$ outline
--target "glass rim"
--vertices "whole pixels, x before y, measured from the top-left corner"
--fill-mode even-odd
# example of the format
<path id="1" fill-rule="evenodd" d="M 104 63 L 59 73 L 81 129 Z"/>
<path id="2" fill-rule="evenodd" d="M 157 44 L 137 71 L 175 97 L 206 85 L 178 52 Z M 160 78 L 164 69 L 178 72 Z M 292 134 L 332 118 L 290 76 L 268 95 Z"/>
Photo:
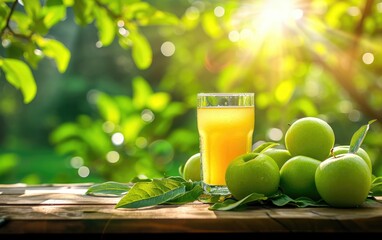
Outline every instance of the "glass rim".
<path id="1" fill-rule="evenodd" d="M 211 96 L 247 96 L 252 97 L 250 96 L 255 96 L 255 93 L 251 92 L 232 93 L 214 93 L 210 92 L 212 93 L 198 93 L 197 95 L 198 97 Z"/>

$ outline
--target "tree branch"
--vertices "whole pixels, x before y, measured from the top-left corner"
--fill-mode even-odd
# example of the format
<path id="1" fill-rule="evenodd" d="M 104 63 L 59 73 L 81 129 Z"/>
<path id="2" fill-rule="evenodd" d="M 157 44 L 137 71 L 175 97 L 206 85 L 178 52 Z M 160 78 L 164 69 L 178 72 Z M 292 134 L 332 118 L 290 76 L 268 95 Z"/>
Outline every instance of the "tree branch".
<path id="1" fill-rule="evenodd" d="M 97 5 L 102 8 L 105 9 L 105 10 L 109 15 L 111 18 L 117 19 L 121 17 L 122 16 L 120 16 L 116 14 L 112 11 L 109 9 L 107 5 L 102 3 L 97 0 L 95 1 L 96 5 Z"/>
<path id="2" fill-rule="evenodd" d="M 342 86 L 344 90 L 348 93 L 350 97 L 360 108 L 360 109 L 364 114 L 373 119 L 377 119 L 380 124 L 382 124 L 382 112 L 378 112 L 377 110 L 373 109 L 367 100 L 365 95 L 357 90 L 354 83 L 354 79 L 355 73 L 357 69 L 357 62 L 356 60 L 359 53 L 359 49 L 361 37 L 364 30 L 364 25 L 366 17 L 371 13 L 374 0 L 367 0 L 363 9 L 362 16 L 355 29 L 354 34 L 354 39 L 350 44 L 347 51 L 344 52 L 344 54 L 339 56 L 339 59 L 341 59 L 336 66 L 332 66 L 325 62 L 316 54 L 312 53 L 315 60 L 319 64 L 333 75 L 338 84 Z"/>
<path id="3" fill-rule="evenodd" d="M 16 8 L 17 4 L 17 0 L 15 0 L 12 5 L 10 9 L 10 13 L 9 14 L 7 17 L 6 24 L 2 30 L 1 28 L 0 35 L 0 36 L 4 36 L 3 35 L 5 31 L 5 30 L 9 28 L 9 24 L 10 20 L 15 8 Z"/>
<path id="4" fill-rule="evenodd" d="M 10 25 L 11 17 L 19 1 L 15 0 L 12 4 L 9 15 L 7 17 L 6 24 L 3 29 L 1 29 L 0 33 L 0 37 L 2 37 L 6 30 L 7 30 L 15 36 L 19 38 L 25 39 L 29 40 L 31 37 L 32 33 L 29 35 L 25 35 L 14 32 Z"/>

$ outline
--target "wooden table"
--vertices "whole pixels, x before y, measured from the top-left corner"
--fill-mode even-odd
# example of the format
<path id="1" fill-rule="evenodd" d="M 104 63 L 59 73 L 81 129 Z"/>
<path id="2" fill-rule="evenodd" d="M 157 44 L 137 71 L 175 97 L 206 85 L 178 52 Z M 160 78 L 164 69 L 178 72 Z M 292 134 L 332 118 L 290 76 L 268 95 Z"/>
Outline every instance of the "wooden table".
<path id="1" fill-rule="evenodd" d="M 159 234 L 167 239 L 173 237 L 179 239 L 179 234 L 191 233 L 197 235 L 221 234 L 225 236 L 231 234 L 233 238 L 241 233 L 263 236 L 267 238 L 271 235 L 302 234 L 350 233 L 352 237 L 358 233 L 363 237 L 367 234 L 376 234 L 382 237 L 382 199 L 373 203 L 365 203 L 362 207 L 354 209 L 345 209 L 314 207 L 310 208 L 276 207 L 255 206 L 249 210 L 241 211 L 214 211 L 208 210 L 209 205 L 198 202 L 175 206 L 163 205 L 138 209 L 113 209 L 120 198 L 87 196 L 85 192 L 91 184 L 61 184 L 29 186 L 21 184 L 13 185 L 0 185 L 0 239 L 7 239 L 24 235 L 47 236 L 51 239 L 57 236 L 66 236 L 82 238 L 84 234 L 95 236 L 97 240 L 120 235 L 127 235 L 136 237 L 132 239 L 142 238 Z"/>

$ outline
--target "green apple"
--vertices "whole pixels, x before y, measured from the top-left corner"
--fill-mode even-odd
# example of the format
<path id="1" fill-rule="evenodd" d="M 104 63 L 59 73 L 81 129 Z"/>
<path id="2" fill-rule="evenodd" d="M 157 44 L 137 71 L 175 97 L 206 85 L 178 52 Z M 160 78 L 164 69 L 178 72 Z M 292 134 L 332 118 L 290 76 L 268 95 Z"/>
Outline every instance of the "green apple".
<path id="1" fill-rule="evenodd" d="M 201 166 L 200 153 L 196 153 L 190 157 L 189 158 L 186 162 L 183 169 L 183 178 L 186 180 L 196 181 L 200 181 L 201 179 Z"/>
<path id="2" fill-rule="evenodd" d="M 327 159 L 321 162 L 315 173 L 315 180 L 317 189 L 320 195 L 325 202 L 334 207 L 345 208 L 357 207 L 363 203 L 367 199 L 370 189 L 372 176 L 369 167 L 363 159 L 359 155 L 351 153 L 345 153 Z"/>
<path id="3" fill-rule="evenodd" d="M 368 154 L 364 149 L 361 148 L 360 147 L 356 153 L 358 155 L 366 162 L 372 172 L 372 167 L 373 163 L 372 163 L 371 159 Z M 332 153 L 334 156 L 346 153 L 350 152 L 349 151 L 350 146 L 348 145 L 343 145 L 339 146 L 335 146 L 332 151 Z M 331 157 L 330 155 L 329 157 Z"/>
<path id="4" fill-rule="evenodd" d="M 309 157 L 303 156 L 296 156 L 289 159 L 283 166 L 280 170 L 280 187 L 285 194 L 292 198 L 306 197 L 310 198 L 314 200 L 318 200 L 321 198 L 317 190 L 315 183 L 315 173 L 321 161 Z"/>
<path id="5" fill-rule="evenodd" d="M 236 158 L 228 165 L 225 176 L 226 184 L 228 189 L 233 196 L 238 200 L 242 199 L 252 193 L 264 194 L 266 197 L 275 194 L 278 190 L 280 178 L 279 168 L 276 162 L 270 156 L 260 153 L 254 153 L 252 152 L 241 155 Z"/>
<path id="6" fill-rule="evenodd" d="M 292 156 L 296 156 L 301 155 L 310 157 L 321 161 L 327 158 L 330 152 L 334 145 L 335 139 L 334 131 L 329 124 L 325 121 L 321 119 L 314 117 L 305 117 L 297 120 L 287 129 L 285 136 L 285 142 L 286 148 Z"/>
<path id="7" fill-rule="evenodd" d="M 288 150 L 284 149 L 274 148 L 269 148 L 262 153 L 265 154 L 271 157 L 276 162 L 279 167 L 279 169 L 292 157 Z"/>

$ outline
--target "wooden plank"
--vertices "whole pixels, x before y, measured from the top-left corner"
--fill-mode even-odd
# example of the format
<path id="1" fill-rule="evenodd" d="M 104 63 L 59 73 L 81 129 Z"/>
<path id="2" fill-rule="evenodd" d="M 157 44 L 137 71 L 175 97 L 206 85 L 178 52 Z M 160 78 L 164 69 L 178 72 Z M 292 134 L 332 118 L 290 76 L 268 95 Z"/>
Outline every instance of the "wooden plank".
<path id="1" fill-rule="evenodd" d="M 148 233 L 165 232 L 298 232 L 302 231 L 317 232 L 381 232 L 382 215 L 380 209 L 377 213 L 374 209 L 369 209 L 368 214 L 358 215 L 358 208 L 350 212 L 346 209 L 331 209 L 337 214 L 328 216 L 322 215 L 328 209 L 314 208 L 288 209 L 272 209 L 258 208 L 242 212 L 224 212 L 210 211 L 205 204 L 188 204 L 177 207 L 158 206 L 144 209 L 115 209 L 111 206 L 100 205 L 88 206 L 75 206 L 71 205 L 55 206 L 33 206 L 17 208 L 9 206 L 0 208 L 1 214 L 10 216 L 7 224 L 0 228 L 0 233 L 34 233 L 38 232 L 51 233 L 57 233 L 61 232 L 72 233 L 86 232 L 91 233 L 138 233 L 144 231 Z"/>
<path id="2" fill-rule="evenodd" d="M 382 233 L 382 204 L 378 202 L 366 202 L 359 208 L 344 209 L 336 208 L 299 208 L 289 207 L 255 206 L 245 211 L 212 211 L 208 209 L 209 205 L 196 201 L 192 203 L 181 205 L 163 205 L 138 209 L 114 209 L 115 205 L 121 198 L 87 196 L 85 193 L 89 185 L 11 186 L 0 185 L 0 218 L 0 236 L 29 233 L 34 234 L 81 234 L 85 233 L 98 235 L 111 234 L 170 233 L 274 233 L 297 232 L 355 232 Z"/>
<path id="3" fill-rule="evenodd" d="M 11 187 L 13 188 L 5 187 L 0 187 L 0 205 L 17 205 L 40 204 L 57 204 L 55 205 L 64 204 L 116 204 L 120 199 L 120 197 L 97 197 L 85 195 L 85 194 L 90 184 L 82 185 L 75 185 L 61 186 L 57 185 L 51 186 L 43 186 Z"/>

